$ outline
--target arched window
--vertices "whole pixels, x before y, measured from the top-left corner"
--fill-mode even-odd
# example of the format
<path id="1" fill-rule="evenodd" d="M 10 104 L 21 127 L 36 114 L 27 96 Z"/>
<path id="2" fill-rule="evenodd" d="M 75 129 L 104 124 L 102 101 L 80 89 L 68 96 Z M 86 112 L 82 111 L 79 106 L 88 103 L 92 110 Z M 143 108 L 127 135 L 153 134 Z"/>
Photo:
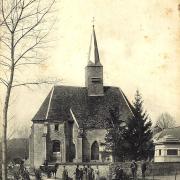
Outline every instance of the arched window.
<path id="1" fill-rule="evenodd" d="M 61 145 L 60 141 L 56 140 L 54 140 L 53 143 L 53 152 L 60 152 L 60 145 Z"/>
<path id="2" fill-rule="evenodd" d="M 97 141 L 96 141 L 92 144 L 91 149 L 91 160 L 99 160 L 99 146 Z"/>

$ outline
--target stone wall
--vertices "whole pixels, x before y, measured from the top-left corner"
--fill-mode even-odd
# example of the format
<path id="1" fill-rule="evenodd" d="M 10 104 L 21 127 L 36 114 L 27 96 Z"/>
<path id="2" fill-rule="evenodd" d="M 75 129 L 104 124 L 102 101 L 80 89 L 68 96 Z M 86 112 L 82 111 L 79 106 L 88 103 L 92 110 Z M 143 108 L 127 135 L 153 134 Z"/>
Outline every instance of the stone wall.
<path id="1" fill-rule="evenodd" d="M 100 95 L 100 96 L 104 94 L 103 85 L 103 66 L 87 66 L 85 70 L 85 84 L 88 89 L 88 94 L 89 96 L 93 96 Z M 93 82 L 93 78 L 99 78 L 99 81 L 97 81 Z"/>
<path id="2" fill-rule="evenodd" d="M 53 158 L 52 143 L 55 139 L 56 140 L 60 141 L 60 158 L 58 160 L 61 162 L 65 162 L 66 160 L 66 151 L 65 140 L 64 127 L 64 123 L 58 123 L 59 127 L 57 131 L 55 131 L 55 124 L 58 124 L 56 123 L 50 123 L 48 124 L 49 128 L 48 133 L 48 138 L 49 138 L 47 143 L 48 153 L 47 152 L 48 158 L 49 156 L 52 161 Z"/>
<path id="3" fill-rule="evenodd" d="M 160 176 L 171 175 L 180 174 L 180 163 L 157 163 L 147 162 L 147 166 L 146 175 L 153 176 Z M 113 173 L 116 166 L 120 164 L 124 171 L 125 172 L 128 174 L 131 174 L 130 164 L 131 164 L 130 162 L 127 162 L 123 163 L 114 163 L 109 166 L 109 173 L 111 178 Z M 139 162 L 137 162 L 138 167 L 137 171 L 137 175 L 140 176 L 141 176 L 141 163 Z"/>
<path id="4" fill-rule="evenodd" d="M 180 162 L 163 162 L 158 163 L 151 163 L 149 164 L 150 172 L 151 175 L 171 175 L 180 174 Z"/>
<path id="5" fill-rule="evenodd" d="M 57 174 L 58 177 L 62 177 L 63 168 L 64 164 L 68 172 L 69 177 L 75 179 L 74 177 L 75 177 L 74 173 L 77 166 L 76 164 L 66 164 L 68 163 L 59 165 L 58 169 Z M 109 165 L 107 164 L 98 164 L 99 174 L 100 172 L 100 177 L 106 177 L 107 180 L 109 177 Z M 96 164 L 91 164 L 91 166 L 94 170 L 97 166 Z M 79 164 L 79 168 L 83 168 L 83 164 Z M 87 165 L 86 163 L 85 165 Z"/>
<path id="6" fill-rule="evenodd" d="M 35 163 L 31 166 L 38 167 L 42 164 L 44 160 L 44 159 L 43 155 L 44 157 L 43 141 L 42 139 L 44 131 L 44 124 L 38 123 L 34 123 L 33 126 L 33 132 L 32 136 L 33 146 L 33 163 Z"/>
<path id="7" fill-rule="evenodd" d="M 100 148 L 102 142 L 106 142 L 105 141 L 104 137 L 105 139 L 106 130 L 104 129 L 94 129 L 86 131 L 86 138 L 84 138 L 83 143 L 83 156 L 86 161 L 90 161 L 91 159 L 91 147 L 94 142 L 97 141 Z M 101 158 L 100 156 L 100 160 L 101 162 Z"/>
<path id="8" fill-rule="evenodd" d="M 31 166 L 34 166 L 34 147 L 33 134 L 33 125 L 31 128 L 31 133 L 29 137 L 29 161 Z"/>
<path id="9" fill-rule="evenodd" d="M 69 177 L 75 179 L 75 170 L 77 166 L 77 164 L 79 165 L 79 168 L 83 168 L 83 165 L 90 165 L 95 170 L 98 164 L 99 174 L 100 172 L 100 177 L 104 177 L 108 180 L 110 180 L 112 179 L 112 175 L 116 166 L 121 165 L 121 167 L 124 169 L 122 170 L 128 174 L 131 174 L 130 164 L 132 163 L 128 162 L 122 163 L 118 162 L 119 163 L 111 163 L 113 164 L 106 163 L 64 163 L 59 164 L 57 175 L 58 177 L 62 177 L 63 167 L 64 166 L 65 166 L 68 172 Z M 149 162 L 148 164 L 147 162 L 147 167 L 146 176 L 164 176 L 171 175 L 180 174 L 180 163 L 155 163 Z M 137 161 L 138 167 L 137 175 L 140 177 L 141 177 L 141 163 Z"/>
<path id="10" fill-rule="evenodd" d="M 78 122 L 74 122 L 73 127 L 73 142 L 75 145 L 75 157 L 74 162 L 82 162 L 82 138 L 78 138 L 79 131 L 79 127 L 77 123 Z"/>

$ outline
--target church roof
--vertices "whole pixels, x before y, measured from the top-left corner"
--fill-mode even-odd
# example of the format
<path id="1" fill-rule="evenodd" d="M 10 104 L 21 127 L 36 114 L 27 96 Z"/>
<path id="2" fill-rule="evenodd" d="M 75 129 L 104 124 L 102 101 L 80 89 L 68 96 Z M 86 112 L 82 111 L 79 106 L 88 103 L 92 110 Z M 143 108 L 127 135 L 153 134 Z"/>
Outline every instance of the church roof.
<path id="1" fill-rule="evenodd" d="M 104 88 L 104 96 L 95 96 L 97 97 L 88 96 L 87 88 L 85 87 L 60 86 L 55 86 L 48 95 L 44 101 L 36 114 L 32 120 L 32 121 L 36 121 L 41 122 L 46 121 L 55 122 L 53 121 L 63 122 L 67 120 L 71 121 L 74 117 L 80 127 L 89 128 L 104 128 L 107 121 L 111 116 L 110 113 L 111 110 L 117 110 L 120 115 L 119 119 L 126 121 L 132 114 L 132 108 L 130 104 L 124 94 L 119 88 L 106 86 Z"/>

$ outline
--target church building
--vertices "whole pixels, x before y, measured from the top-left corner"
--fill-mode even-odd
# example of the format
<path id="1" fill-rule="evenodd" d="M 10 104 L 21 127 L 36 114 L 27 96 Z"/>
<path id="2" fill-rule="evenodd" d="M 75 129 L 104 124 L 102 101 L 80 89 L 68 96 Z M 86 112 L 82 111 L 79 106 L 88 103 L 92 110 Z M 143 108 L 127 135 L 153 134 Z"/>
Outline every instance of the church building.
<path id="1" fill-rule="evenodd" d="M 50 162 L 66 163 L 69 162 L 103 162 L 112 161 L 111 152 L 105 153 L 105 137 L 107 130 L 107 124 L 112 121 L 113 116 L 112 112 L 119 116 L 116 120 L 127 122 L 129 117 L 132 116 L 132 107 L 125 95 L 120 88 L 111 86 L 103 86 L 103 66 L 100 59 L 96 37 L 94 26 L 93 26 L 89 51 L 88 62 L 87 66 L 85 68 L 85 87 L 63 86 L 54 86 L 47 96 L 32 120 L 33 124 L 31 128 L 29 157 L 31 166 L 38 167 L 46 160 Z"/>

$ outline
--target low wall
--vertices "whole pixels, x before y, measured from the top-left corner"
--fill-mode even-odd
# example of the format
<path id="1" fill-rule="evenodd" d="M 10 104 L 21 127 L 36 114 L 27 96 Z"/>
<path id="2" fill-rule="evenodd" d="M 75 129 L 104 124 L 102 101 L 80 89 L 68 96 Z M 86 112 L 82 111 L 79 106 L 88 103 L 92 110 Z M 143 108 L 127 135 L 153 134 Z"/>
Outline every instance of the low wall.
<path id="1" fill-rule="evenodd" d="M 97 164 L 98 165 L 99 173 L 100 177 L 106 177 L 104 178 L 109 179 L 109 167 L 110 167 L 108 163 L 84 163 L 86 164 L 82 163 L 78 163 L 79 167 L 79 168 L 83 168 L 83 165 L 86 165 L 86 168 L 88 164 L 89 165 L 94 169 L 96 169 Z M 74 175 L 76 167 L 77 167 L 77 164 L 71 163 L 65 163 L 63 164 L 59 164 L 58 170 L 57 173 L 57 177 L 62 177 L 63 167 L 64 166 L 65 166 L 68 172 L 68 176 L 73 179 L 75 179 L 75 175 Z"/>
<path id="2" fill-rule="evenodd" d="M 161 162 L 155 163 L 151 162 L 147 162 L 147 167 L 146 174 L 147 176 L 151 176 L 156 175 L 154 176 L 160 175 L 158 176 L 171 175 L 180 174 L 180 162 L 167 162 L 159 163 Z M 131 171 L 130 166 L 131 162 L 127 162 L 123 163 L 115 163 L 111 164 L 109 168 L 110 174 L 111 175 L 117 165 L 121 165 L 123 169 L 127 174 L 131 174 Z M 137 171 L 137 175 L 140 176 L 141 176 L 141 163 L 139 162 L 137 162 L 138 167 Z"/>
<path id="3" fill-rule="evenodd" d="M 150 169 L 151 167 L 151 174 L 156 175 L 169 175 L 180 174 L 180 162 L 161 162 L 157 163 L 151 163 L 149 167 Z"/>
<path id="4" fill-rule="evenodd" d="M 130 166 L 131 162 L 126 162 L 120 163 L 122 162 L 118 162 L 116 163 L 110 163 L 112 164 L 106 163 L 77 163 L 78 164 L 73 163 L 60 163 L 58 168 L 57 175 L 58 177 L 62 177 L 63 167 L 64 166 L 65 166 L 68 172 L 69 177 L 73 179 L 75 179 L 75 175 L 74 175 L 77 164 L 79 165 L 79 168 L 83 168 L 83 165 L 90 165 L 94 170 L 98 164 L 98 166 L 100 175 L 100 177 L 104 177 L 108 180 L 110 180 L 112 179 L 112 175 L 114 171 L 116 166 L 121 165 L 123 169 L 123 171 L 127 173 L 127 174 L 131 174 L 131 171 Z M 146 176 L 162 176 L 171 175 L 180 174 L 180 162 L 178 163 L 173 163 L 175 162 L 169 163 L 157 163 L 147 162 L 147 165 Z M 137 174 L 140 178 L 141 174 L 141 163 L 139 162 L 137 162 L 138 167 L 137 172 Z"/>

